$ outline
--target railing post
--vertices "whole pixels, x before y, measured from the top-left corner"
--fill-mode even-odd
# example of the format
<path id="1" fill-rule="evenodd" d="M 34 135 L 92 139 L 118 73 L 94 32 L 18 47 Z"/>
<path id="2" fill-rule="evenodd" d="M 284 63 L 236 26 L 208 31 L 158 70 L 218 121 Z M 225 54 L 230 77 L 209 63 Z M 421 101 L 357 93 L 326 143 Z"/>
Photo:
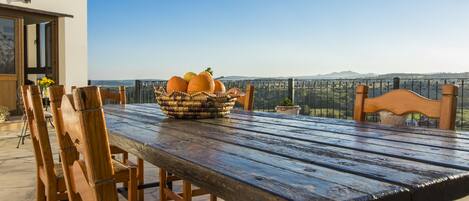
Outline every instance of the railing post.
<path id="1" fill-rule="evenodd" d="M 288 81 L 288 98 L 293 102 L 291 103 L 295 104 L 294 95 L 295 91 L 294 86 L 295 88 L 294 83 L 294 78 L 289 78 Z"/>
<path id="2" fill-rule="evenodd" d="M 87 80 L 87 85 L 90 86 L 91 84 L 91 80 Z"/>
<path id="3" fill-rule="evenodd" d="M 139 80 L 135 80 L 134 95 L 134 99 L 135 103 L 141 103 L 141 94 L 142 82 Z"/>
<path id="4" fill-rule="evenodd" d="M 400 87 L 400 78 L 398 77 L 394 77 L 393 80 L 393 89 L 399 89 Z"/>

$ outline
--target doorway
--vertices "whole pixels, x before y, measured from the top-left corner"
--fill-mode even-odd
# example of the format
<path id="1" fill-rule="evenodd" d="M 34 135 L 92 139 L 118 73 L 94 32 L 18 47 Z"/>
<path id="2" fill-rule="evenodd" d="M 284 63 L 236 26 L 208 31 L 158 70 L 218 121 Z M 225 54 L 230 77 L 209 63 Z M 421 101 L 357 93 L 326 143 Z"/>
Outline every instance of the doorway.
<path id="1" fill-rule="evenodd" d="M 37 84 L 39 79 L 45 76 L 56 81 L 58 80 L 58 17 L 3 8 L 0 8 L 0 94 L 0 106 L 4 106 L 8 107 L 10 111 L 16 113 L 20 107 L 20 92 L 19 87 L 26 82 Z"/>

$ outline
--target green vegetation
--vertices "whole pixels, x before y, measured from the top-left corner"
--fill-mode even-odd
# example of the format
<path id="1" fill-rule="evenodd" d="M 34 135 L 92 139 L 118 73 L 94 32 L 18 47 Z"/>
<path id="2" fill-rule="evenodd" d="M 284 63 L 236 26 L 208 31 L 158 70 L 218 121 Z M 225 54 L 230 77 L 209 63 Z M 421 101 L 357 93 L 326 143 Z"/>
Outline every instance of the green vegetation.
<path id="1" fill-rule="evenodd" d="M 210 73 L 213 77 L 213 71 L 211 67 L 207 67 L 204 71 Z"/>
<path id="2" fill-rule="evenodd" d="M 282 99 L 284 100 L 280 102 L 279 106 L 294 106 L 294 105 L 291 99 L 289 98 L 284 98 L 286 99 Z"/>

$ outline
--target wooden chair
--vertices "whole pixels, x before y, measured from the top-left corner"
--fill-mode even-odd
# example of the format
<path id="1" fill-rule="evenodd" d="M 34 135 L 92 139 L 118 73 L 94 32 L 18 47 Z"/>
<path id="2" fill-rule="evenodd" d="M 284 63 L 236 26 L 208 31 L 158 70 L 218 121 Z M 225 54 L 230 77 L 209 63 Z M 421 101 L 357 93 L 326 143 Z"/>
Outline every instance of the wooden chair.
<path id="1" fill-rule="evenodd" d="M 119 86 L 117 92 L 108 88 L 105 88 L 99 87 L 101 98 L 103 105 L 108 104 L 118 104 L 123 105 L 127 104 L 126 91 L 126 90 L 125 86 Z M 138 184 L 139 186 L 144 184 L 144 163 L 143 159 L 138 158 L 137 161 L 137 170 Z M 129 164 L 128 156 L 128 152 L 127 152 L 123 150 L 118 147 L 114 146 L 111 145 L 111 153 L 114 154 L 122 154 L 123 156 L 123 161 L 125 164 Z M 138 200 L 140 201 L 144 201 L 144 190 L 143 188 L 139 190 L 138 191 Z"/>
<path id="2" fill-rule="evenodd" d="M 22 86 L 21 90 L 24 106 L 24 110 L 30 130 L 35 155 L 37 171 L 36 186 L 36 199 L 39 201 L 46 201 L 66 200 L 67 196 L 64 175 L 60 164 L 54 162 L 53 157 L 46 120 L 44 114 L 42 100 L 40 96 L 39 88 L 36 86 Z"/>
<path id="3" fill-rule="evenodd" d="M 137 168 L 119 161 L 112 159 L 102 108 L 102 104 L 98 88 L 94 87 L 79 88 L 74 90 L 73 95 L 64 95 L 65 91 L 63 86 L 54 86 L 49 88 L 49 92 L 51 101 L 51 107 L 56 127 L 66 184 L 69 194 L 69 201 L 102 200 L 117 200 L 115 182 L 127 184 L 128 192 L 128 201 L 137 201 Z M 106 192 L 103 195 L 101 191 Z M 107 187 L 100 187 L 104 185 Z"/>
<path id="4" fill-rule="evenodd" d="M 246 91 L 244 96 L 241 96 L 241 97 L 237 99 L 237 102 L 242 105 L 245 111 L 253 111 L 254 101 L 254 86 L 250 84 L 249 83 L 246 87 Z"/>
<path id="5" fill-rule="evenodd" d="M 172 175 L 164 169 L 160 168 L 159 172 L 160 184 L 160 201 L 165 201 L 169 199 L 177 201 L 190 201 L 193 197 L 207 194 L 209 193 L 202 189 L 192 189 L 192 184 L 186 180 L 182 180 L 182 193 L 177 193 L 172 190 L 172 188 L 165 185 L 169 182 L 170 184 L 172 181 L 181 180 L 176 177 Z M 242 105 L 245 111 L 253 111 L 254 93 L 254 86 L 247 84 L 245 95 L 237 99 L 237 102 Z M 217 197 L 210 193 L 210 201 L 216 201 Z"/>
<path id="6" fill-rule="evenodd" d="M 100 90 L 101 98 L 103 105 L 106 104 L 119 104 L 124 105 L 127 103 L 126 100 L 126 90 L 125 86 L 119 86 L 118 88 L 118 92 L 114 91 L 113 90 L 108 88 L 104 88 L 100 87 L 99 90 Z"/>
<path id="7" fill-rule="evenodd" d="M 442 85 L 442 95 L 440 100 L 431 100 L 409 90 L 403 89 L 397 89 L 389 92 L 381 96 L 373 98 L 368 98 L 368 87 L 364 85 L 358 85 L 356 89 L 356 95 L 354 107 L 354 119 L 358 121 L 365 121 L 365 117 L 366 113 L 371 113 L 385 110 L 393 113 L 397 115 L 402 115 L 414 112 L 420 113 L 430 118 L 439 118 L 439 129 L 454 130 L 455 128 L 456 108 L 458 87 L 454 85 Z"/>

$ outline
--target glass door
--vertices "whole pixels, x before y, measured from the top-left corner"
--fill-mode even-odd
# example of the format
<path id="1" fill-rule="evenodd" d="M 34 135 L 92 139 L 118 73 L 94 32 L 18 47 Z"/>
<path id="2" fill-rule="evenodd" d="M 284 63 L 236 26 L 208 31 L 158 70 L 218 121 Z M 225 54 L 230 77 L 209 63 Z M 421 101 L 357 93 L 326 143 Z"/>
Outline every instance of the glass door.
<path id="1" fill-rule="evenodd" d="M 18 18 L 0 16 L 0 93 L 1 91 L 0 100 L 0 106 L 8 107 L 11 111 L 16 110 L 17 104 L 17 95 L 18 83 L 20 64 L 19 60 L 20 52 L 19 34 L 21 34 L 19 30 L 21 20 Z"/>

